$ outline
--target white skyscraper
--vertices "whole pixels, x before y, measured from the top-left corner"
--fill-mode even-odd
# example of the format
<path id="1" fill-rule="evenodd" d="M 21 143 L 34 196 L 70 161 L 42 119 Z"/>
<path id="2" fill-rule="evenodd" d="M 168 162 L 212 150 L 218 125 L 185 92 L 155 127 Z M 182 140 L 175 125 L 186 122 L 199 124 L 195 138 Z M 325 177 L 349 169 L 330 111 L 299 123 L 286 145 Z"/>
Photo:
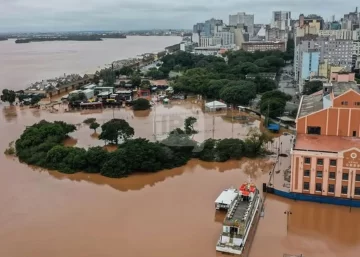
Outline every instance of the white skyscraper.
<path id="1" fill-rule="evenodd" d="M 254 36 L 254 15 L 252 14 L 247 14 L 244 12 L 240 12 L 234 15 L 229 15 L 229 25 L 231 26 L 235 26 L 239 24 L 244 24 L 246 27 L 247 25 L 248 32 L 250 36 L 250 37 Z"/>

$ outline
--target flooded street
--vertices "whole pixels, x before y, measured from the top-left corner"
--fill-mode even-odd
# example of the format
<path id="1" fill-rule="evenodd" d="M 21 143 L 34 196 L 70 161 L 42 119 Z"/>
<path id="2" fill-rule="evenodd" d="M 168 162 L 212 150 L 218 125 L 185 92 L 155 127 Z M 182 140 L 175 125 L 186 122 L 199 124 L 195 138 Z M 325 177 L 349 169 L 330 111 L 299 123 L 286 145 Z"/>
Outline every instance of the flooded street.
<path id="1" fill-rule="evenodd" d="M 206 138 L 245 137 L 250 127 L 259 127 L 259 121 L 253 121 L 246 124 L 237 123 L 233 125 L 219 115 L 214 119 L 210 114 L 203 115 L 198 106 L 190 103 L 170 106 L 159 105 L 150 112 L 135 113 L 130 110 L 106 110 L 100 114 L 83 115 L 79 113 L 52 113 L 36 110 L 0 107 L 0 161 L 1 165 L 0 194 L 0 256 L 13 257 L 33 256 L 40 257 L 119 257 L 203 257 L 228 256 L 216 253 L 215 248 L 222 226 L 223 215 L 215 212 L 214 201 L 222 190 L 232 185 L 238 186 L 250 177 L 262 190 L 262 183 L 268 181 L 271 163 L 265 160 L 245 160 L 222 163 L 210 163 L 192 160 L 185 166 L 152 174 L 141 174 L 122 179 L 110 179 L 99 175 L 79 173 L 72 175 L 32 168 L 18 162 L 16 158 L 8 157 L 2 154 L 9 142 L 17 139 L 26 126 L 43 119 L 51 121 L 62 120 L 76 124 L 81 124 L 86 118 L 96 117 L 100 124 L 114 117 L 126 119 L 135 130 L 137 136 L 145 137 L 152 140 L 175 127 L 181 127 L 183 118 L 191 115 L 199 118 L 197 128 L 201 132 L 194 138 L 200 141 Z M 360 210 L 337 206 L 291 201 L 268 194 L 266 201 L 264 218 L 261 218 L 250 253 L 250 257 L 282 257 L 284 253 L 293 254 L 301 254 L 305 257 L 357 257 L 360 250 Z M 94 132 L 85 125 L 78 125 L 78 130 L 70 135 L 75 139 L 66 143 L 83 147 L 98 145 L 103 146 L 103 142 L 90 135 Z M 287 218 L 283 211 L 291 211 L 287 230 Z M 289 137 L 281 137 L 284 144 L 289 141 Z M 285 159 L 284 165 L 289 166 Z"/>

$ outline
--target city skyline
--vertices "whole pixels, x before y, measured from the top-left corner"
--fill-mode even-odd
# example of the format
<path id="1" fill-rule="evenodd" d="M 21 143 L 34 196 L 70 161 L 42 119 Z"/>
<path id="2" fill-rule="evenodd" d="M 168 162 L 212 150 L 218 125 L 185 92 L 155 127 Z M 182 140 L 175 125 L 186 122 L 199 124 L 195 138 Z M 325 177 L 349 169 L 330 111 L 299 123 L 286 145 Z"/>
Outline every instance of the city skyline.
<path id="1" fill-rule="evenodd" d="M 127 0 L 118 2 L 114 0 L 54 0 L 50 1 L 40 0 L 34 0 L 30 2 L 25 0 L 0 0 L 0 32 L 34 32 L 97 30 L 134 30 L 157 29 L 191 29 L 193 24 L 212 18 L 223 19 L 226 24 L 230 14 L 235 14 L 240 11 L 255 15 L 255 23 L 270 23 L 272 11 L 291 11 L 293 20 L 297 18 L 300 13 L 309 14 L 315 13 L 323 16 L 324 20 L 329 20 L 333 14 L 338 20 L 343 14 L 355 10 L 356 4 L 355 0 L 348 1 L 346 5 L 340 2 L 332 0 L 327 1 L 325 6 L 323 0 L 296 0 L 291 2 L 283 0 L 245 0 L 241 1 L 227 0 L 221 2 L 200 0 L 195 1 L 185 0 L 181 2 L 160 0 L 151 3 L 144 0 L 131 1 Z M 321 6 L 321 11 L 314 11 L 314 6 Z"/>

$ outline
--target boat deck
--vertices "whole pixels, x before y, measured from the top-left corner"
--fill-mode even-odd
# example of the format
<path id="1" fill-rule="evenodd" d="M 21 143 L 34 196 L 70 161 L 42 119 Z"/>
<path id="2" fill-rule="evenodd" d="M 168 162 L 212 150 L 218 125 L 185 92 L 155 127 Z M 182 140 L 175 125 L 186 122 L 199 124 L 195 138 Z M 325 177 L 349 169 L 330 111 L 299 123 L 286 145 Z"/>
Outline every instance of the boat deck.
<path id="1" fill-rule="evenodd" d="M 224 224 L 233 224 L 237 222 L 239 222 L 240 223 L 242 219 L 248 210 L 251 205 L 252 202 L 245 201 L 241 201 L 240 198 L 242 197 L 238 196 L 237 196 L 234 201 L 235 201 L 233 206 L 229 210 L 224 221 Z"/>

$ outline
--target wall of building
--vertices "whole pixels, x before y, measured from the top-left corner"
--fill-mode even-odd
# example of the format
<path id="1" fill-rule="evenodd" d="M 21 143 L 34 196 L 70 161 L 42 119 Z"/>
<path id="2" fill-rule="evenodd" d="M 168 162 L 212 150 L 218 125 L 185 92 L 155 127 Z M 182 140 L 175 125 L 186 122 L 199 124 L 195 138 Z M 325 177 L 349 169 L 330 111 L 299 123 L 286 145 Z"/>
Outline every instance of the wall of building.
<path id="1" fill-rule="evenodd" d="M 349 198 L 360 199 L 360 149 L 353 148 L 339 153 L 333 153 L 311 152 L 294 150 L 292 153 L 292 168 L 291 191 L 293 192 L 318 195 Z M 329 185 L 334 185 L 334 192 L 329 192 Z M 317 190 L 316 183 L 321 184 L 321 190 Z M 306 189 L 305 183 L 308 183 L 310 189 Z M 344 186 L 348 187 L 347 188 L 342 188 Z M 354 193 L 356 189 L 357 194 Z"/>
<path id="2" fill-rule="evenodd" d="M 355 81 L 355 74 L 353 73 L 348 73 L 344 74 L 340 73 L 333 72 L 335 73 L 331 73 L 331 81 L 344 82 L 348 82 Z"/>
<path id="3" fill-rule="evenodd" d="M 308 134 L 307 127 L 321 127 L 321 135 L 334 136 L 338 136 L 351 137 L 355 131 L 357 137 L 360 137 L 360 106 L 356 106 L 358 107 L 353 109 L 345 108 L 342 104 L 343 108 L 335 108 L 333 107 L 319 111 L 307 116 L 299 118 L 297 122 L 297 134 Z M 355 100 L 351 101 L 347 97 L 348 103 L 354 103 Z M 357 98 L 356 101 L 360 101 Z M 334 103 L 337 104 L 337 102 Z"/>
<path id="4" fill-rule="evenodd" d="M 302 56 L 302 57 L 301 78 L 304 80 L 310 78 L 310 75 L 313 73 L 318 74 L 319 69 L 320 53 L 321 52 L 304 52 Z"/>

